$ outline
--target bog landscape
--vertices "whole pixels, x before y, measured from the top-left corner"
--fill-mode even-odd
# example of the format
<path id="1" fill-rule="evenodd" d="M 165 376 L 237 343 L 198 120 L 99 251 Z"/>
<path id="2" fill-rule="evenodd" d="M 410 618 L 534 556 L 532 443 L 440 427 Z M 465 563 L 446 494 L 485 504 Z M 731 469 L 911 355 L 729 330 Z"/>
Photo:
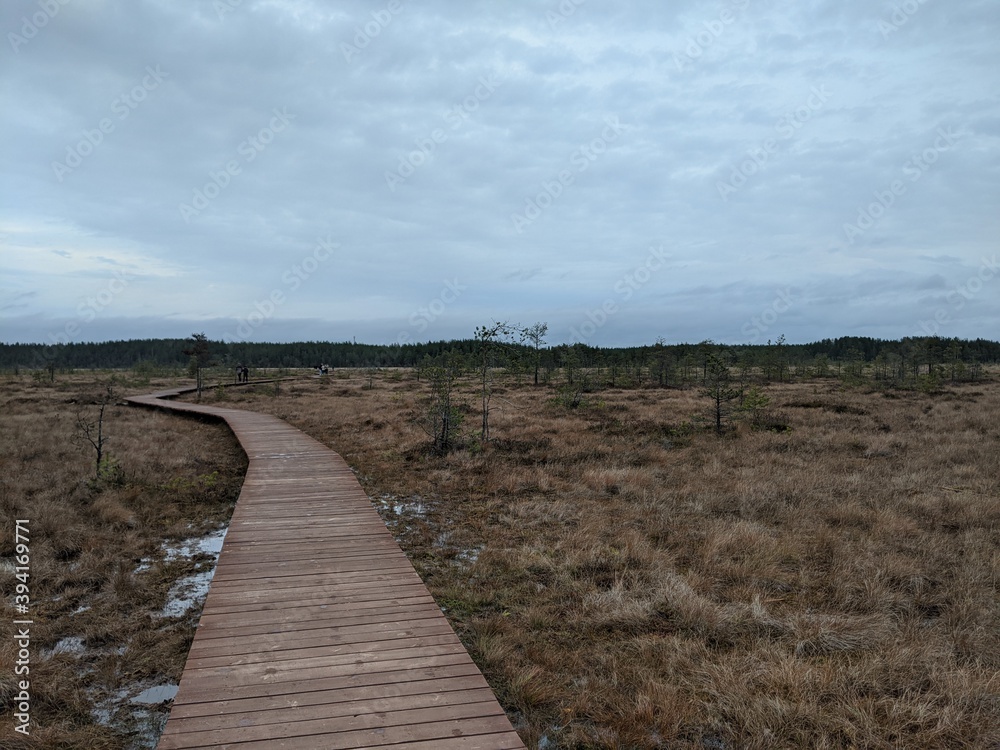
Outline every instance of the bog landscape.
<path id="1" fill-rule="evenodd" d="M 1000 750 L 1000 96 L 1000 2 L 639 0 L 633 2 L 452 0 L 3 0 L 4 203 L 0 206 L 0 750 Z"/>
<path id="2" fill-rule="evenodd" d="M 31 603 L 31 736 L 16 733 L 10 713 L 3 716 L 4 748 L 154 748 L 182 673 L 221 540 L 248 462 L 226 425 L 125 405 L 123 397 L 201 382 L 185 400 L 276 415 L 341 454 L 483 673 L 526 747 L 627 747 L 714 748 L 829 747 L 981 748 L 1000 743 L 1000 460 L 1000 383 L 995 344 L 984 342 L 838 340 L 809 348 L 778 343 L 737 349 L 705 343 L 624 350 L 533 346 L 482 330 L 476 339 L 394 353 L 417 361 L 393 366 L 356 345 L 323 352 L 328 358 L 372 357 L 322 371 L 301 351 L 239 351 L 200 340 L 160 343 L 163 360 L 176 348 L 193 352 L 189 366 L 149 360 L 118 367 L 9 367 L 3 372 L 0 495 L 4 519 L 30 519 L 30 579 L 20 578 L 15 535 L 3 535 L 3 591 L 29 580 Z M 18 644 L 10 639 L 0 647 L 0 690 L 7 705 L 18 695 Z M 116 350 L 111 344 L 65 352 L 99 359 Z M 234 366 L 256 358 L 247 384 L 235 383 Z M 14 596 L 7 596 L 3 617 L 17 619 Z"/>

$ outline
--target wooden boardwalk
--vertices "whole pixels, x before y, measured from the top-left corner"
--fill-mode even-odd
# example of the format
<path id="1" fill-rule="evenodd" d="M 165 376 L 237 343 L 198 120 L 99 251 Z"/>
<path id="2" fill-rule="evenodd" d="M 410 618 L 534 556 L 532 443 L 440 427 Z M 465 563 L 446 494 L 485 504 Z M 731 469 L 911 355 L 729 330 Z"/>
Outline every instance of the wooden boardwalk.
<path id="1" fill-rule="evenodd" d="M 278 418 L 265 414 L 165 400 L 191 389 L 177 389 L 127 399 L 130 403 L 220 418 L 227 422 L 249 456 L 249 466 L 159 749 L 206 748 L 317 750 L 340 748 L 512 749 L 525 748 L 490 688 L 340 455 Z"/>

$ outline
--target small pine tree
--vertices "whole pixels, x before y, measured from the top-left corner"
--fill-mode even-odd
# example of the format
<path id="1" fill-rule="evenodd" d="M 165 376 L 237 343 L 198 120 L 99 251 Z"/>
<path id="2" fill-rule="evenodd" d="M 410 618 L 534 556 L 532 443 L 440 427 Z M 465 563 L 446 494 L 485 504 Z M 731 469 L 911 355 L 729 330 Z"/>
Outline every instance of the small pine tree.
<path id="1" fill-rule="evenodd" d="M 707 357 L 704 368 L 705 378 L 705 386 L 701 394 L 712 399 L 712 413 L 716 435 L 722 435 L 728 423 L 728 417 L 731 411 L 731 402 L 741 397 L 742 393 L 740 389 L 732 385 L 732 378 L 728 364 L 718 354 L 710 353 Z"/>
<path id="2" fill-rule="evenodd" d="M 539 383 L 539 375 L 541 360 L 541 348 L 545 343 L 545 337 L 548 331 L 548 326 L 546 323 L 538 322 L 522 330 L 523 337 L 532 344 L 533 352 L 532 362 L 534 373 L 534 384 L 536 387 Z"/>
<path id="3" fill-rule="evenodd" d="M 206 334 L 202 333 L 197 333 L 192 335 L 192 345 L 187 349 L 183 350 L 183 354 L 189 357 L 189 376 L 195 377 L 196 381 L 199 398 L 201 397 L 203 386 L 203 369 L 211 364 L 211 352 Z"/>
<path id="4" fill-rule="evenodd" d="M 750 425 L 754 429 L 760 428 L 765 412 L 770 403 L 770 398 L 764 394 L 760 388 L 756 385 L 749 388 L 742 397 L 740 407 L 740 411 L 745 414 Z"/>

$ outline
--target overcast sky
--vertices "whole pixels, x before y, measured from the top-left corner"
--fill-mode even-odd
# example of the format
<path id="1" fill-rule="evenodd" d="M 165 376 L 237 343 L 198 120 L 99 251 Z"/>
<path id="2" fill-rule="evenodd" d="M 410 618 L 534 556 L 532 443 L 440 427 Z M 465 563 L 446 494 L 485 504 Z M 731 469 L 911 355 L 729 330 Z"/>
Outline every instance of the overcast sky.
<path id="1" fill-rule="evenodd" d="M 0 250 L 0 340 L 55 342 L 206 334 L 232 341 L 350 340 L 384 343 L 470 337 L 475 326 L 494 320 L 549 323 L 549 342 L 631 345 L 665 341 L 763 342 L 782 334 L 792 343 L 850 334 L 891 338 L 921 334 L 1000 339 L 1000 4 L 994 0 L 691 0 L 638 2 L 454 0 L 351 2 L 295 0 L 3 0 Z"/>

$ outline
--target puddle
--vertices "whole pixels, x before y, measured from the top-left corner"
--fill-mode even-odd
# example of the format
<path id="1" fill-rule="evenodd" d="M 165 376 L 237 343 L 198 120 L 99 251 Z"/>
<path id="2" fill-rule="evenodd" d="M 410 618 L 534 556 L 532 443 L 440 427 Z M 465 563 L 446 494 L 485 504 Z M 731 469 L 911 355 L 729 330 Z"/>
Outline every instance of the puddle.
<path id="1" fill-rule="evenodd" d="M 155 750 L 163 733 L 169 715 L 168 711 L 152 709 L 133 709 L 132 716 L 137 737 L 133 741 L 133 747 L 137 750 Z"/>
<path id="2" fill-rule="evenodd" d="M 129 694 L 141 688 L 142 684 L 136 684 L 126 688 L 120 689 L 96 701 L 91 712 L 96 723 L 133 734 L 129 746 L 134 750 L 154 750 L 159 741 L 170 713 L 162 704 L 176 696 L 177 687 L 169 684 L 159 685 L 143 690 L 130 699 Z"/>
<path id="3" fill-rule="evenodd" d="M 385 494 L 375 500 L 379 513 L 384 516 L 388 515 L 387 523 L 403 518 L 414 519 L 426 518 L 431 508 L 420 495 L 416 495 L 411 498 L 400 498 L 389 494 Z"/>
<path id="4" fill-rule="evenodd" d="M 471 566 L 476 563 L 483 548 L 482 546 L 464 548 L 454 542 L 454 532 L 435 523 L 429 518 L 434 506 L 418 494 L 408 498 L 402 498 L 389 494 L 384 494 L 371 500 L 398 544 L 405 547 L 405 536 L 410 529 L 409 522 L 424 521 L 437 530 L 432 545 L 439 549 L 447 551 L 456 565 Z"/>
<path id="5" fill-rule="evenodd" d="M 177 686 L 169 683 L 153 684 L 147 679 L 110 692 L 105 692 L 98 686 L 86 690 L 92 702 L 91 714 L 95 722 L 131 736 L 128 746 L 134 750 L 155 750 L 169 715 L 168 703 L 177 695 Z M 166 605 L 158 612 L 152 612 L 153 620 L 182 617 L 204 602 L 227 531 L 227 526 L 201 536 L 163 543 L 159 552 L 140 560 L 133 572 L 140 573 L 160 568 L 163 564 L 180 560 L 194 560 L 197 572 L 175 581 L 168 594 Z M 120 656 L 125 654 L 127 646 L 121 646 L 111 651 L 103 649 L 85 651 L 83 637 L 62 639 L 51 652 L 78 655 L 84 653 L 115 653 Z M 89 610 L 85 604 L 72 613 L 80 614 Z"/>
<path id="6" fill-rule="evenodd" d="M 417 496 L 412 502 L 403 501 L 394 503 L 393 507 L 394 511 L 397 515 L 407 515 L 420 518 L 426 517 L 428 510 L 421 497 Z"/>
<path id="7" fill-rule="evenodd" d="M 85 639 L 80 636 L 73 636 L 60 639 L 53 648 L 41 650 L 41 659 L 48 660 L 57 655 L 62 654 L 67 654 L 77 656 L 81 655 L 86 652 Z"/>
<path id="8" fill-rule="evenodd" d="M 122 703 L 129 693 L 129 689 L 120 689 L 99 700 L 95 700 L 91 712 L 95 722 L 105 726 L 111 726 L 113 718 L 118 711 Z"/>
<path id="9" fill-rule="evenodd" d="M 172 618 L 182 616 L 205 600 L 214 572 L 215 564 L 222 549 L 228 527 L 224 527 L 203 536 L 163 545 L 164 563 L 184 559 L 191 559 L 201 556 L 208 556 L 213 559 L 205 564 L 206 569 L 177 580 L 168 593 L 168 602 L 156 615 L 161 618 Z M 152 559 L 144 558 L 136 570 L 138 572 L 150 569 L 153 563 Z"/>
<path id="10" fill-rule="evenodd" d="M 134 704 L 151 705 L 157 705 L 172 700 L 176 695 L 178 691 L 178 685 L 166 684 L 152 687 L 147 689 L 130 699 L 130 703 Z"/>
<path id="11" fill-rule="evenodd" d="M 199 554 L 207 554 L 217 558 L 222 549 L 228 527 L 224 527 L 205 536 L 186 540 L 178 543 L 164 545 L 165 563 L 184 558 L 192 558 Z"/>
<path id="12" fill-rule="evenodd" d="M 194 607 L 204 602 L 214 573 L 214 565 L 211 569 L 179 579 L 169 591 L 167 604 L 156 614 L 162 618 L 181 617 Z"/>
<path id="13" fill-rule="evenodd" d="M 470 566 L 476 563 L 483 547 L 475 547 L 470 549 L 460 550 L 457 554 L 455 559 L 466 565 Z"/>

